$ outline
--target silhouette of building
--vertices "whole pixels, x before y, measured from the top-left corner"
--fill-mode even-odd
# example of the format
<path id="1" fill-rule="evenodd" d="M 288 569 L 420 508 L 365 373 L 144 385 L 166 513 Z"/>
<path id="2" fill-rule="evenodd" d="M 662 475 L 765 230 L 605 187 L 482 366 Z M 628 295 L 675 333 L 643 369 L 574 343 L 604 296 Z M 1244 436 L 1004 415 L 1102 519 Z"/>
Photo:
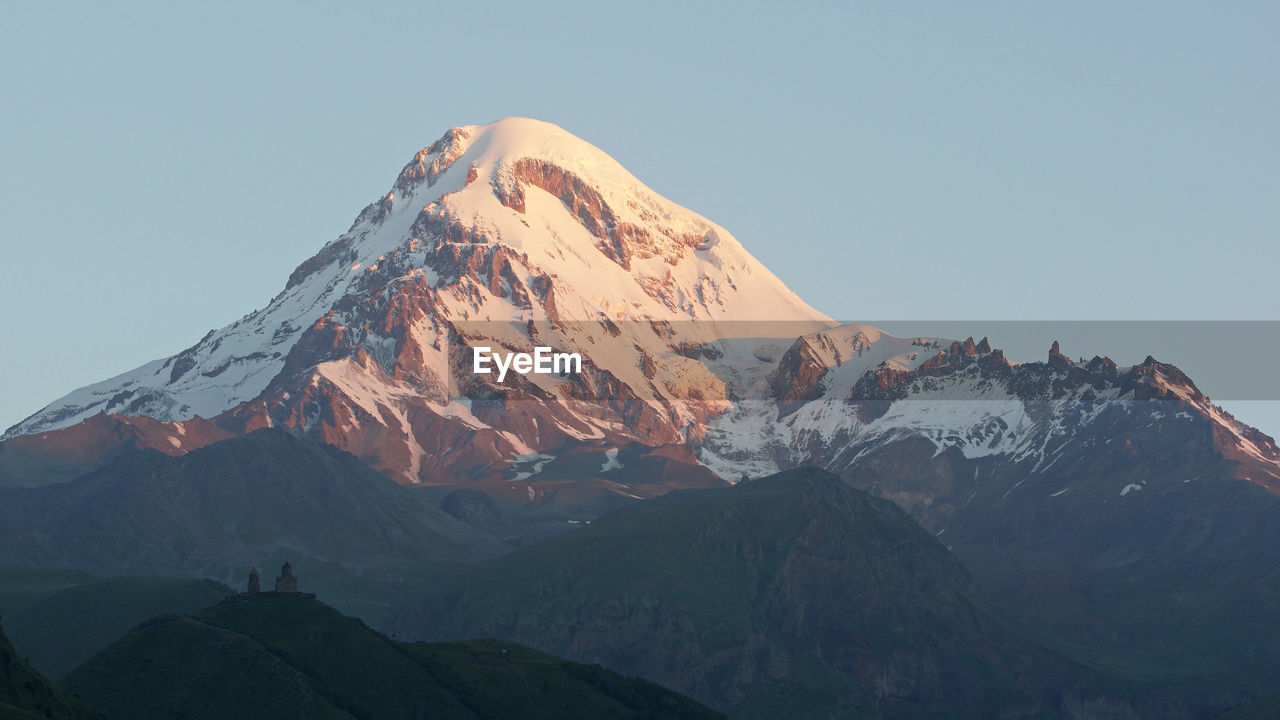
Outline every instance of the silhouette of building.
<path id="1" fill-rule="evenodd" d="M 298 592 L 297 581 L 292 574 L 292 568 L 289 562 L 285 562 L 281 569 L 281 575 L 276 578 L 274 590 L 277 593 L 284 593 L 293 594 Z"/>
<path id="2" fill-rule="evenodd" d="M 260 577 L 256 567 L 251 568 L 248 580 L 247 589 L 243 596 L 293 596 L 307 598 L 314 598 L 316 594 L 299 592 L 297 581 L 292 572 L 292 567 L 287 561 L 281 568 L 280 574 L 275 581 L 274 590 L 265 592 L 260 590 Z"/>

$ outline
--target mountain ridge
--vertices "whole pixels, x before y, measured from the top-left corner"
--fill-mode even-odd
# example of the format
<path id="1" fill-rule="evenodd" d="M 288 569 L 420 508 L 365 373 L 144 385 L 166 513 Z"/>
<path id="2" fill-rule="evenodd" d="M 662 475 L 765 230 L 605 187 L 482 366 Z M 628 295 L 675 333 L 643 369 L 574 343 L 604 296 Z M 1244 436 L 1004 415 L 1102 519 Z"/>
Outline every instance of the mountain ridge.
<path id="1" fill-rule="evenodd" d="M 599 511 L 681 489 L 714 488 L 800 466 L 820 466 L 857 488 L 894 502 L 956 553 L 1002 612 L 1084 646 L 1176 662 L 1202 656 L 1251 692 L 1280 683 L 1263 660 L 1274 656 L 1275 573 L 1257 556 L 1280 551 L 1272 520 L 1280 497 L 1280 452 L 1272 439 L 1224 414 L 1180 369 L 1152 358 L 1124 368 L 1102 356 L 1073 362 L 1055 341 L 1042 361 L 1014 364 L 987 338 L 896 337 L 870 325 L 837 324 L 802 303 L 718 226 L 651 193 L 603 153 L 551 126 L 517 119 L 508 124 L 455 128 L 413 158 L 383 198 L 365 208 L 350 230 L 302 264 L 271 304 L 178 354 L 87 390 L 10 430 L 0 448 L 0 482 L 48 498 L 137 446 L 180 458 L 197 447 L 267 428 L 335 446 L 406 487 L 474 491 L 539 510 L 561 503 L 583 513 L 556 519 L 584 522 Z M 582 354 L 580 374 L 495 376 L 473 373 L 476 347 L 526 353 L 538 345 Z M 511 547 L 485 534 L 490 526 L 455 495 L 459 532 L 501 552 Z M 41 539 L 54 545 L 79 532 L 69 521 Z M 185 416 L 209 399 L 211 417 L 168 422 L 154 418 Z M 173 510 L 186 496 L 152 496 L 157 507 Z M 351 473 L 390 493 L 378 478 L 352 467 Z M 1214 638 L 1235 637 L 1235 654 Z"/>
<path id="2" fill-rule="evenodd" d="M 279 427 L 338 446 L 404 484 L 475 484 L 490 491 L 519 480 L 537 497 L 537 478 L 598 456 L 595 490 L 648 498 L 652 492 L 621 478 L 613 458 L 626 447 L 677 461 L 674 485 L 708 486 L 707 469 L 729 482 L 807 463 L 843 471 L 842 445 L 866 448 L 911 434 L 974 456 L 1002 454 L 1014 465 L 1033 451 L 1046 464 L 1060 412 L 1037 412 L 1031 404 L 1055 401 L 1097 407 L 1172 395 L 1212 423 L 1221 454 L 1237 462 L 1235 475 L 1280 493 L 1280 452 L 1271 439 L 1221 412 L 1178 369 L 1153 360 L 1125 369 L 1104 358 L 1075 364 L 1054 345 L 1045 364 L 1014 365 L 986 340 L 894 337 L 870 325 L 838 324 L 801 301 L 720 226 L 654 193 L 607 154 L 556 126 L 527 118 L 506 118 L 492 124 L 454 127 L 406 163 L 387 194 L 361 211 L 349 230 L 299 265 L 269 305 L 207 335 L 192 348 L 73 393 L 6 431 L 0 450 L 0 484 L 34 484 L 69 479 L 129 445 L 175 455 L 263 427 Z M 572 377 L 516 375 L 503 382 L 472 373 L 468 363 L 479 344 L 512 351 L 548 346 L 582 353 L 584 372 Z M 1065 397 L 1062 376 L 1084 375 L 1093 387 L 1090 397 Z M 1071 421 L 1082 427 L 1095 417 L 1076 411 Z M 946 405 L 945 394 L 981 402 Z M 941 421 L 921 421 L 920 407 Z"/>
<path id="3" fill-rule="evenodd" d="M 719 489 L 680 491 L 603 516 L 587 527 L 461 571 L 432 585 L 395 625 L 397 634 L 431 640 L 486 635 L 520 642 L 586 662 L 595 662 L 675 688 L 739 718 L 771 718 L 799 711 L 807 717 L 1140 717 L 1143 710 L 1164 717 L 1194 717 L 1200 698 L 1182 699 L 1159 684 L 1145 685 L 1095 670 L 1013 634 L 984 609 L 978 589 L 956 557 L 894 505 L 856 490 L 835 476 L 815 468 L 804 468 Z"/>

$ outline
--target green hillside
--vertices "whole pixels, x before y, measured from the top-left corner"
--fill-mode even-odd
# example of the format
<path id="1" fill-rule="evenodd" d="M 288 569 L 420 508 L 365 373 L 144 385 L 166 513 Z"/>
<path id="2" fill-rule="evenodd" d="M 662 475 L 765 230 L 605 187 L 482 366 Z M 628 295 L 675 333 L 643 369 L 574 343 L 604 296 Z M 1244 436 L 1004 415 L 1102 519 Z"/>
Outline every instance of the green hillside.
<path id="1" fill-rule="evenodd" d="M 68 675 L 62 684 L 113 718 L 287 718 L 501 718 L 714 718 L 723 717 L 667 689 L 601 669 L 569 662 L 513 644 L 492 641 L 434 644 L 410 644 L 393 641 L 318 601 L 292 596 L 233 597 L 190 617 L 165 615 L 146 622 Z"/>
<path id="2" fill-rule="evenodd" d="M 28 720 L 36 718 L 43 720 L 98 720 L 100 716 L 81 702 L 53 686 L 37 672 L 17 653 L 4 634 L 0 631 L 0 720 Z"/>
<path id="3" fill-rule="evenodd" d="M 59 678 L 148 618 L 163 612 L 189 612 L 217 602 L 233 592 L 223 584 L 209 580 L 189 578 L 132 577 L 96 578 L 80 572 L 0 566 L 0 610 L 11 641 L 38 671 L 50 678 Z"/>

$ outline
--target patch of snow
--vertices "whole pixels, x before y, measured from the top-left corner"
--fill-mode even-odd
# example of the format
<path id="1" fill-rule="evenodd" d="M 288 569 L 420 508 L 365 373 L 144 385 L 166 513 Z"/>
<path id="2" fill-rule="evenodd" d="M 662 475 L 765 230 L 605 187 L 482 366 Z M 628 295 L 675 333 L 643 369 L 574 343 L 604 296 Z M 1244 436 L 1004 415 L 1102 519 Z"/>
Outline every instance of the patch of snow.
<path id="1" fill-rule="evenodd" d="M 527 465 L 532 465 L 529 469 L 520 469 L 516 471 L 516 475 L 508 480 L 512 482 L 526 480 L 540 473 L 548 462 L 554 460 L 556 456 L 535 452 L 514 455 L 512 459 L 513 466 L 518 468 Z"/>
<path id="2" fill-rule="evenodd" d="M 623 465 L 618 460 L 619 448 L 610 448 L 605 451 L 605 461 L 600 468 L 600 472 L 606 472 L 617 469 L 622 469 Z"/>

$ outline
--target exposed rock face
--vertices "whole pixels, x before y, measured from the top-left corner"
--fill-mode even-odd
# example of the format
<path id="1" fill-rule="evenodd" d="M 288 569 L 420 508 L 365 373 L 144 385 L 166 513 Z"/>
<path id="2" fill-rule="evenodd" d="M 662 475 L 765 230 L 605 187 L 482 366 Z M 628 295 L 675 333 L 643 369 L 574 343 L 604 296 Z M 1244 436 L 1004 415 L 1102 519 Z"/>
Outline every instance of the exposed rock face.
<path id="1" fill-rule="evenodd" d="M 13 438 L 0 444 L 0 487 L 33 486 L 68 481 L 132 449 L 149 449 L 168 455 L 177 456 L 233 436 L 231 432 L 209 421 L 198 418 L 179 422 L 161 422 L 146 416 L 98 415 L 69 428 Z"/>
<path id="2" fill-rule="evenodd" d="M 515 183 L 510 195 L 502 200 L 508 206 L 525 213 L 525 187 L 539 188 L 559 199 L 570 213 L 598 240 L 597 249 L 624 269 L 630 270 L 632 258 L 645 259 L 661 256 L 669 265 L 677 266 L 689 251 L 708 243 L 708 238 L 697 233 L 678 234 L 665 227 L 652 228 L 650 224 L 622 221 L 601 195 L 588 181 L 557 164 L 532 158 L 522 158 L 514 163 L 512 170 Z M 641 214 L 641 220 L 652 219 L 651 215 Z"/>
<path id="3" fill-rule="evenodd" d="M 933 455 L 953 450 L 965 460 L 1015 468 L 1012 478 L 1043 471 L 1090 443 L 1106 443 L 1122 425 L 1106 424 L 1108 418 L 1123 417 L 1174 437 L 1186 425 L 1211 440 L 1208 452 L 1223 461 L 1221 472 L 1280 494 L 1280 451 L 1271 438 L 1237 421 L 1213 404 L 1180 369 L 1149 357 L 1141 364 L 1121 369 L 1107 357 L 1072 362 L 1053 345 L 1047 363 L 1013 364 L 984 338 L 980 343 L 918 338 L 909 341 L 880 334 L 870 343 L 862 326 L 846 326 L 836 331 L 823 331 L 797 340 L 763 381 L 741 393 L 760 400 L 742 403 L 737 411 L 712 418 L 700 454 L 724 476 L 759 475 L 810 462 L 842 473 L 864 468 L 881 448 L 914 438 Z M 742 426 L 772 428 L 753 448 L 741 443 Z M 998 491 L 1010 491 L 1015 480 Z"/>
<path id="4" fill-rule="evenodd" d="M 865 334 L 858 330 L 846 343 L 840 342 L 827 333 L 803 336 L 797 339 L 783 356 L 777 367 L 769 374 L 769 388 L 776 399 L 786 407 L 818 399 L 823 393 L 821 382 L 832 362 L 837 368 L 846 359 L 845 354 L 860 354 L 872 345 Z"/>

